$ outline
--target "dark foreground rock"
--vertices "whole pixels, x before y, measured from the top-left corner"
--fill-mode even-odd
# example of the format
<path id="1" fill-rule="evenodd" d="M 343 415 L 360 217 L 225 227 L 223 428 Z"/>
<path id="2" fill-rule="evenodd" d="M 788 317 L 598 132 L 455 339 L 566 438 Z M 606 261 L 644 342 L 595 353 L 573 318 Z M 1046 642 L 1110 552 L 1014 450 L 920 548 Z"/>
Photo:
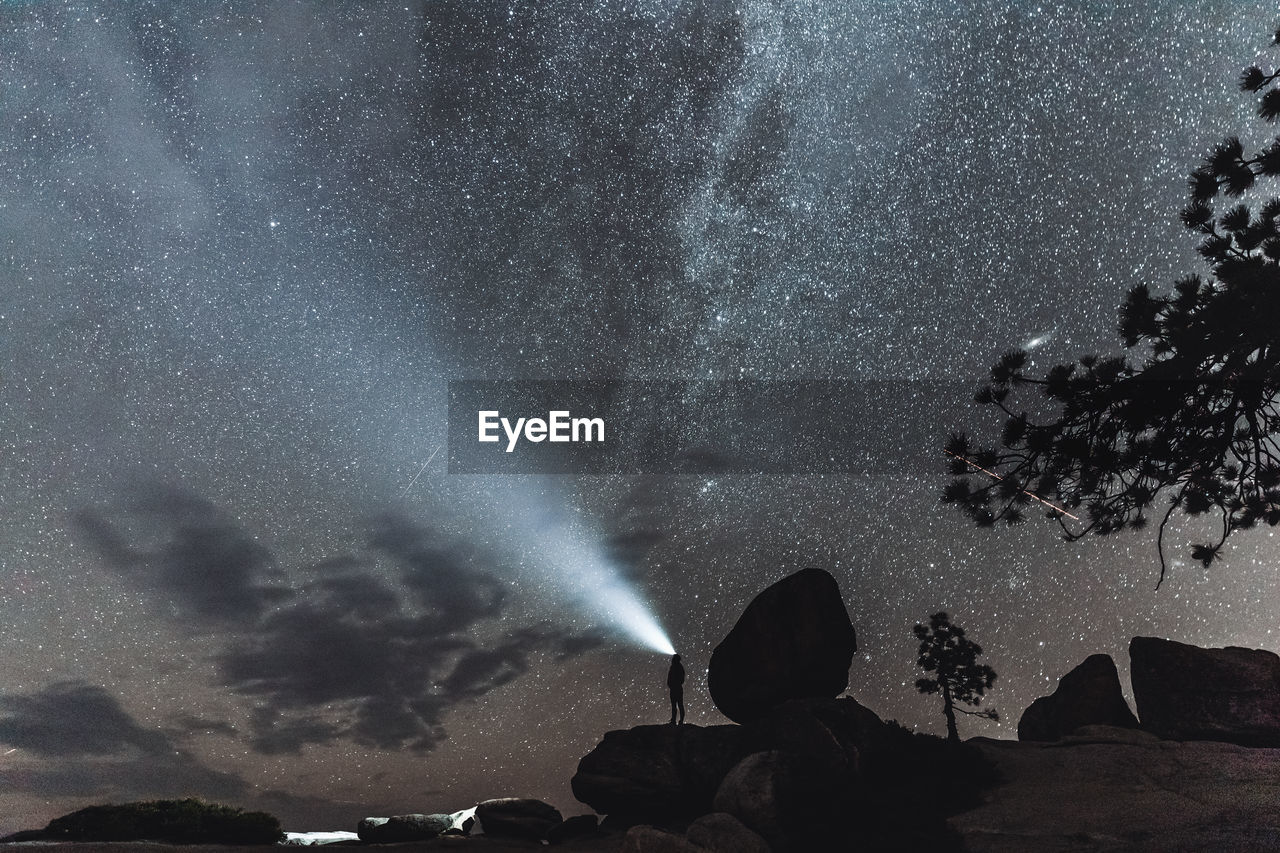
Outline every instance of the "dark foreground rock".
<path id="1" fill-rule="evenodd" d="M 765 839 L 753 831 L 732 815 L 720 812 L 714 812 L 698 819 L 691 824 L 686 833 L 687 839 L 698 847 L 713 853 L 771 853 L 769 846 Z"/>
<path id="2" fill-rule="evenodd" d="M 826 776 L 803 758 L 783 751 L 770 751 L 753 754 L 745 758 L 726 775 L 714 799 L 714 810 L 730 815 L 764 839 L 775 853 L 813 849 L 839 849 L 847 839 L 840 836 L 849 828 L 843 821 L 831 821 L 841 806 L 841 794 Z"/>
<path id="3" fill-rule="evenodd" d="M 705 853 L 700 847 L 687 840 L 684 836 L 648 825 L 636 825 L 627 830 L 622 847 L 622 853 Z"/>
<path id="4" fill-rule="evenodd" d="M 601 829 L 624 832 L 638 824 L 656 824 L 667 831 L 714 811 L 728 814 L 774 844 L 775 850 L 840 849 L 912 851 L 956 848 L 945 818 L 979 803 L 982 789 L 991 783 L 991 768 L 969 746 L 913 733 L 878 716 L 850 698 L 789 701 L 749 725 L 710 728 L 654 726 L 610 733 L 582 762 L 572 784 L 576 797 L 607 816 Z M 704 841 L 647 827 L 628 841 L 632 848 L 653 850 Z"/>
<path id="5" fill-rule="evenodd" d="M 575 797 L 595 810 L 618 821 L 636 823 L 663 822 L 674 819 L 695 817 L 710 811 L 712 800 L 723 777 L 747 752 L 745 730 L 738 726 L 655 725 L 608 732 L 597 747 L 581 759 L 571 783 Z"/>
<path id="6" fill-rule="evenodd" d="M 430 840 L 443 834 L 453 827 L 452 817 L 447 814 L 420 814 L 416 813 L 389 817 L 369 817 L 360 821 L 357 828 L 357 835 L 361 841 L 372 843 L 393 843 Z"/>
<path id="7" fill-rule="evenodd" d="M 484 834 L 491 837 L 519 838 L 536 841 L 544 839 L 550 831 L 560 825 L 563 821 L 561 813 L 551 805 L 536 799 L 505 798 L 482 801 L 476 808 L 476 817 Z"/>
<path id="8" fill-rule="evenodd" d="M 715 704 L 727 717 L 738 722 L 749 722 L 790 699 L 833 698 L 847 689 L 849 666 L 857 647 L 855 633 L 834 577 L 822 570 L 809 567 L 766 588 L 749 604 L 733 628 L 713 652 L 708 669 L 708 685 Z"/>
<path id="9" fill-rule="evenodd" d="M 1254 749 L 1223 743 L 1166 741 L 1130 728 L 1086 727 L 1056 744 L 972 739 L 965 744 L 979 750 L 1004 778 L 985 795 L 985 803 L 950 819 L 970 853 L 1191 853 L 1248 853 L 1280 849 L 1280 749 Z"/>
<path id="10" fill-rule="evenodd" d="M 627 830 L 622 849 L 623 853 L 773 853 L 768 843 L 734 817 L 724 813 L 710 813 L 691 823 L 685 835 L 647 825 L 634 826 Z"/>
<path id="11" fill-rule="evenodd" d="M 593 814 L 587 815 L 577 815 L 566 819 L 560 824 L 547 832 L 546 839 L 553 844 L 561 844 L 579 839 L 593 837 L 599 835 L 599 822 L 597 816 Z"/>
<path id="12" fill-rule="evenodd" d="M 839 699 L 807 700 L 792 700 L 781 705 L 744 727 L 747 745 L 750 752 L 781 750 L 801 757 L 828 776 L 854 778 L 859 772 L 863 754 L 876 751 L 884 746 L 886 734 L 885 725 L 876 714 L 849 697 Z"/>
<path id="13" fill-rule="evenodd" d="M 1036 699 L 1024 712 L 1018 724 L 1018 739 L 1026 741 L 1055 741 L 1086 725 L 1105 725 L 1124 728 L 1136 728 L 1138 724 L 1123 695 L 1115 663 L 1108 654 L 1095 654 L 1063 676 L 1053 694 Z"/>
<path id="14" fill-rule="evenodd" d="M 1135 637 L 1130 644 L 1132 686 L 1142 728 L 1171 740 L 1214 740 L 1250 746 L 1280 747 L 1280 656 L 1268 651 L 1239 648 L 1202 648 L 1157 638 Z"/>

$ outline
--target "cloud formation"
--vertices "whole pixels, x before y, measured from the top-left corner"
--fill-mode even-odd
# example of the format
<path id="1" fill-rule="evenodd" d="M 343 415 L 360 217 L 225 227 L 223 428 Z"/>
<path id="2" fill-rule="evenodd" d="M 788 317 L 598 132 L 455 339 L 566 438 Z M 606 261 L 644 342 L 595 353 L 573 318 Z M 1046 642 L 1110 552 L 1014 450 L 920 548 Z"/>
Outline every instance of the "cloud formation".
<path id="1" fill-rule="evenodd" d="M 84 509 L 76 514 L 78 526 L 112 569 L 174 604 L 184 616 L 203 624 L 227 625 L 253 623 L 274 604 L 288 598 L 293 592 L 279 585 L 281 578 L 273 554 L 212 503 L 183 489 L 150 485 L 138 493 L 118 519 L 100 510 Z M 149 544 L 139 545 L 133 539 L 141 539 Z"/>
<path id="2" fill-rule="evenodd" d="M 217 798 L 241 798 L 249 788 L 241 778 L 206 767 L 161 730 L 143 728 L 104 688 L 78 681 L 56 682 L 29 693 L 0 695 L 0 742 L 40 760 L 35 765 L 6 766 L 0 773 L 0 788 L 48 796 L 84 796 L 109 794 L 121 798 L 188 793 Z"/>
<path id="3" fill-rule="evenodd" d="M 53 683 L 32 694 L 0 696 L 0 706 L 8 715 L 0 720 L 0 741 L 43 757 L 112 755 L 132 749 L 144 754 L 162 754 L 172 750 L 168 739 L 159 731 L 142 729 L 103 688 L 74 681 Z"/>
<path id="4" fill-rule="evenodd" d="M 477 555 L 467 546 L 448 543 L 407 519 L 388 515 L 372 521 L 368 542 L 374 551 L 391 558 L 395 570 L 389 579 L 354 563 L 328 566 L 332 570 L 308 585 L 296 601 L 264 618 L 254 633 L 228 645 L 217 657 L 224 686 L 266 702 L 251 719 L 252 744 L 262 752 L 295 752 L 304 745 L 348 737 L 364 746 L 429 750 L 446 737 L 442 719 L 450 709 L 507 683 L 527 671 L 531 655 L 547 650 L 559 661 L 597 647 L 602 641 L 596 634 L 571 632 L 548 624 L 528 626 L 486 641 L 506 599 L 502 581 L 477 565 Z M 344 710 L 338 715 L 320 713 L 335 706 Z"/>
<path id="5" fill-rule="evenodd" d="M 604 639 L 597 631 L 573 631 L 544 622 L 510 629 L 497 626 L 507 601 L 505 583 L 481 564 L 481 556 L 467 544 L 450 541 L 406 518 L 388 515 L 370 521 L 366 553 L 340 556 L 303 569 L 304 583 L 288 587 L 274 555 L 207 500 L 175 488 L 149 489 L 120 512 L 86 510 L 78 514 L 78 523 L 110 568 L 173 607 L 174 616 L 207 624 L 218 639 L 214 655 L 219 685 L 256 701 L 247 721 L 247 743 L 264 754 L 297 753 L 304 745 L 346 739 L 374 748 L 430 750 L 446 737 L 444 717 L 455 706 L 478 698 L 526 673 L 533 655 L 546 654 L 558 663 L 598 647 Z M 109 727 L 91 737 L 141 737 L 141 733 Z"/>

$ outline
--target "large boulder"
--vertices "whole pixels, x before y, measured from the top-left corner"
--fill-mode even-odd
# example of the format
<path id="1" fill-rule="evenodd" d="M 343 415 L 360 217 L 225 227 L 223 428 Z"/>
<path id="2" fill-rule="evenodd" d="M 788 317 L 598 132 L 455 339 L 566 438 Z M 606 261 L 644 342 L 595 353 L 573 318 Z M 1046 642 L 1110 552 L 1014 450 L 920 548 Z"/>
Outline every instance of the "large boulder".
<path id="1" fill-rule="evenodd" d="M 709 811 L 713 797 L 723 777 L 747 752 L 745 731 L 740 726 L 653 725 L 608 732 L 598 746 L 581 759 L 571 783 L 575 797 L 598 812 L 625 822 L 657 822 L 698 816 Z"/>
<path id="2" fill-rule="evenodd" d="M 849 668 L 856 648 L 856 636 L 834 577 L 821 569 L 807 568 L 779 581 L 761 592 L 747 607 L 731 631 L 713 652 L 708 669 L 708 685 L 715 704 L 727 717 L 738 722 L 750 722 L 790 699 L 833 698 L 847 689 Z"/>
<path id="3" fill-rule="evenodd" d="M 567 843 L 578 839 L 592 837 L 599 834 L 599 822 L 597 816 L 593 814 L 585 814 L 567 818 L 560 824 L 547 832 L 546 839 L 553 844 Z"/>
<path id="4" fill-rule="evenodd" d="M 885 724 L 876 714 L 848 696 L 840 699 L 791 700 L 775 708 L 746 726 L 747 744 L 751 752 L 781 750 L 802 757 L 812 766 L 830 777 L 848 779 L 858 774 L 864 753 L 871 754 L 880 749 L 885 737 Z"/>
<path id="5" fill-rule="evenodd" d="M 455 824 L 450 814 L 407 814 L 388 818 L 370 817 L 360 821 L 357 828 L 357 835 L 361 841 L 371 843 L 397 843 L 401 842 L 430 840 L 452 829 Z"/>
<path id="6" fill-rule="evenodd" d="M 1132 687 L 1142 728 L 1170 740 L 1216 740 L 1248 746 L 1280 747 L 1280 657 L 1271 652 L 1237 647 L 1203 648 L 1158 638 L 1135 637 L 1130 645 Z"/>
<path id="7" fill-rule="evenodd" d="M 1038 698 L 1026 709 L 1018 723 L 1018 739 L 1026 741 L 1056 741 L 1086 725 L 1103 725 L 1124 728 L 1136 728 L 1138 724 L 1123 695 L 1116 666 L 1108 654 L 1095 654 L 1063 676 L 1053 694 Z"/>
<path id="8" fill-rule="evenodd" d="M 639 825 L 628 828 L 621 847 L 621 853 L 706 853 L 703 849 L 693 844 L 683 836 L 648 825 Z"/>
<path id="9" fill-rule="evenodd" d="M 484 835 L 494 837 L 518 838 L 536 841 L 544 839 L 550 831 L 560 825 L 563 821 L 561 813 L 551 805 L 536 799 L 512 798 L 483 800 L 476 808 L 476 816 Z"/>
<path id="10" fill-rule="evenodd" d="M 450 835 L 469 835 L 476 821 L 476 813 L 477 807 L 473 806 L 472 807 L 452 813 L 447 816 L 451 823 L 451 827 L 442 834 Z"/>
<path id="11" fill-rule="evenodd" d="M 837 786 L 833 786 L 825 774 L 800 757 L 783 751 L 775 750 L 750 754 L 727 773 L 714 798 L 713 805 L 715 811 L 729 814 L 766 840 L 772 851 L 822 849 L 838 849 L 841 812 Z"/>
<path id="12" fill-rule="evenodd" d="M 354 842 L 359 840 L 358 833 L 343 831 L 309 831 L 307 832 L 285 832 L 285 841 L 279 842 L 283 846 L 321 846 L 343 842 Z M 0 839 L 1 844 L 9 839 Z"/>
<path id="13" fill-rule="evenodd" d="M 771 853 L 769 845 L 764 838 L 750 829 L 738 819 L 727 813 L 713 812 L 697 819 L 689 826 L 685 837 L 696 846 L 712 853 Z"/>
<path id="14" fill-rule="evenodd" d="M 731 815 L 723 813 L 711 813 L 694 821 L 683 836 L 674 832 L 647 825 L 632 826 L 627 830 L 620 853 L 772 853 L 769 844 L 760 836 Z"/>

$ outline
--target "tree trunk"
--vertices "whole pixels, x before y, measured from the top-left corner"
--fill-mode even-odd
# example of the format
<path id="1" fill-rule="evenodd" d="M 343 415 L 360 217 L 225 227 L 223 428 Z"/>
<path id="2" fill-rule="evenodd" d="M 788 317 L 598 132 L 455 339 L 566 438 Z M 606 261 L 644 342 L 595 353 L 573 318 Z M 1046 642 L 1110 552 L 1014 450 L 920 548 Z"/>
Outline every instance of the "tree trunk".
<path id="1" fill-rule="evenodd" d="M 959 738 L 952 698 L 950 692 L 949 688 L 944 682 L 943 686 L 944 712 L 947 722 L 948 740 L 959 743 Z"/>

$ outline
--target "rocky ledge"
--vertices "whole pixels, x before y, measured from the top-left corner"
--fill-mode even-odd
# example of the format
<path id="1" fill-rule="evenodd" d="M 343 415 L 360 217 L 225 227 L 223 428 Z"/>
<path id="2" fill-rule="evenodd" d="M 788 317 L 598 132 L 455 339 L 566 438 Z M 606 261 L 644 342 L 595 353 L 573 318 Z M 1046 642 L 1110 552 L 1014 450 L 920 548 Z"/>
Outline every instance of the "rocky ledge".
<path id="1" fill-rule="evenodd" d="M 962 838 L 969 853 L 1187 853 L 1248 853 L 1280 849 L 1280 749 L 1247 747 L 1219 742 L 1162 740 L 1151 734 L 1127 728 L 1088 726 L 1054 744 L 976 738 L 969 741 L 996 769 L 1002 781 L 986 793 L 984 805 L 950 818 L 949 824 Z"/>

